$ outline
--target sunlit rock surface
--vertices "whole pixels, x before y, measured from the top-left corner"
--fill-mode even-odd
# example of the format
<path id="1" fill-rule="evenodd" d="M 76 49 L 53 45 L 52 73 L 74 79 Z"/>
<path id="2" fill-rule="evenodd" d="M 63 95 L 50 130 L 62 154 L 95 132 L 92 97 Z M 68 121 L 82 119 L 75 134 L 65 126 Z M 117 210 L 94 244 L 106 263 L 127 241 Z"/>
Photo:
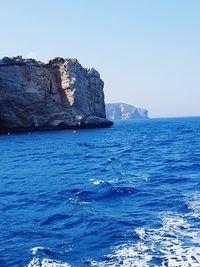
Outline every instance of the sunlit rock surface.
<path id="1" fill-rule="evenodd" d="M 106 120 L 104 97 L 104 92 L 103 90 L 104 84 L 96 70 L 83 68 L 76 59 L 55 58 L 47 63 L 40 62 L 32 59 L 24 59 L 21 57 L 10 58 L 6 57 L 0 60 L 0 132 L 14 132 L 21 131 L 44 130 L 58 129 L 79 128 L 108 127 L 112 125 L 112 122 Z"/>

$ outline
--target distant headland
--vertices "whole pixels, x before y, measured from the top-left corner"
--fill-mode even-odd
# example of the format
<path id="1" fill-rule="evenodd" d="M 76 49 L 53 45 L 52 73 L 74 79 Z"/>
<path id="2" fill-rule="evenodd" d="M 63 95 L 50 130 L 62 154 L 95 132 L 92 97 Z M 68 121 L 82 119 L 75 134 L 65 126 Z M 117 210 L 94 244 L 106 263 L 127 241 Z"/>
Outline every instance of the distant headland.
<path id="1" fill-rule="evenodd" d="M 103 92 L 104 83 L 101 79 L 99 74 L 94 68 L 83 68 L 76 59 L 62 58 L 58 57 L 45 63 L 31 59 L 24 59 L 20 56 L 12 58 L 6 57 L 0 60 L 0 133 L 13 132 L 19 132 L 41 130 L 66 129 L 83 128 L 110 127 L 114 123 L 106 119 L 104 96 L 104 90 Z"/>
<path id="2" fill-rule="evenodd" d="M 122 120 L 139 119 L 148 119 L 148 111 L 145 109 L 138 108 L 134 106 L 123 103 L 109 103 L 111 104 L 106 104 L 106 116 L 108 119 L 113 121 L 118 120 Z"/>

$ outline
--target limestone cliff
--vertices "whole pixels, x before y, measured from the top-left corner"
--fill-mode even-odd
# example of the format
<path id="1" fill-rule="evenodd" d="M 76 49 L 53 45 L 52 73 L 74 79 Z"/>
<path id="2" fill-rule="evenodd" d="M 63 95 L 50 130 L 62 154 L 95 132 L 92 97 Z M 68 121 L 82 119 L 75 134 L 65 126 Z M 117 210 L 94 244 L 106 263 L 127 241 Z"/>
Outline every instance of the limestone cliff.
<path id="1" fill-rule="evenodd" d="M 122 103 L 114 103 L 110 104 L 106 104 L 106 115 L 107 119 L 114 121 L 115 120 L 122 120 L 139 119 L 147 119 L 148 117 L 148 111 L 145 109 L 137 108 L 131 105 L 126 104 Z"/>
<path id="2" fill-rule="evenodd" d="M 47 63 L 43 63 L 32 59 L 24 59 L 21 57 L 9 58 L 7 57 L 0 60 L 0 132 L 8 132 L 25 131 L 68 128 L 108 127 L 113 124 L 106 119 L 103 86 L 104 88 L 104 84 L 96 70 L 83 68 L 76 59 L 71 59 L 55 58 Z"/>

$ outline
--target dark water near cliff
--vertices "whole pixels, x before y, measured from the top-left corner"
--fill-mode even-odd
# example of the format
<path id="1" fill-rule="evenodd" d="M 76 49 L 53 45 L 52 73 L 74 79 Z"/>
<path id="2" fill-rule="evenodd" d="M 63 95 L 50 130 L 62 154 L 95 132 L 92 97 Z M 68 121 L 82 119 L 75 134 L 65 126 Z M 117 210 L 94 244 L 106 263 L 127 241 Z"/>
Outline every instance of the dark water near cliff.
<path id="1" fill-rule="evenodd" d="M 1 158 L 0 163 L 0 266 L 52 266 L 174 266 L 200 266 L 200 118 L 186 118 L 184 119 L 169 119 L 125 122 L 117 123 L 113 128 L 88 130 L 45 132 L 28 134 L 6 135 L 0 135 Z"/>

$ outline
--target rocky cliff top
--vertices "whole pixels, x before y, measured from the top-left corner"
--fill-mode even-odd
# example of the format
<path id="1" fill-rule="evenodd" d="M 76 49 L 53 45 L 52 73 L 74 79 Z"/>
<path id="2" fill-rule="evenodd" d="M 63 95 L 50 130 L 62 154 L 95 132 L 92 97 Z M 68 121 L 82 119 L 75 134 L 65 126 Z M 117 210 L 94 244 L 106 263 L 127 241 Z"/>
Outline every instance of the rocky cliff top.
<path id="1" fill-rule="evenodd" d="M 0 67 L 3 66 L 11 66 L 17 65 L 19 66 L 30 65 L 41 66 L 46 64 L 40 61 L 38 61 L 34 59 L 25 59 L 21 56 L 16 56 L 18 57 L 5 57 L 1 59 L 0 60 Z"/>

